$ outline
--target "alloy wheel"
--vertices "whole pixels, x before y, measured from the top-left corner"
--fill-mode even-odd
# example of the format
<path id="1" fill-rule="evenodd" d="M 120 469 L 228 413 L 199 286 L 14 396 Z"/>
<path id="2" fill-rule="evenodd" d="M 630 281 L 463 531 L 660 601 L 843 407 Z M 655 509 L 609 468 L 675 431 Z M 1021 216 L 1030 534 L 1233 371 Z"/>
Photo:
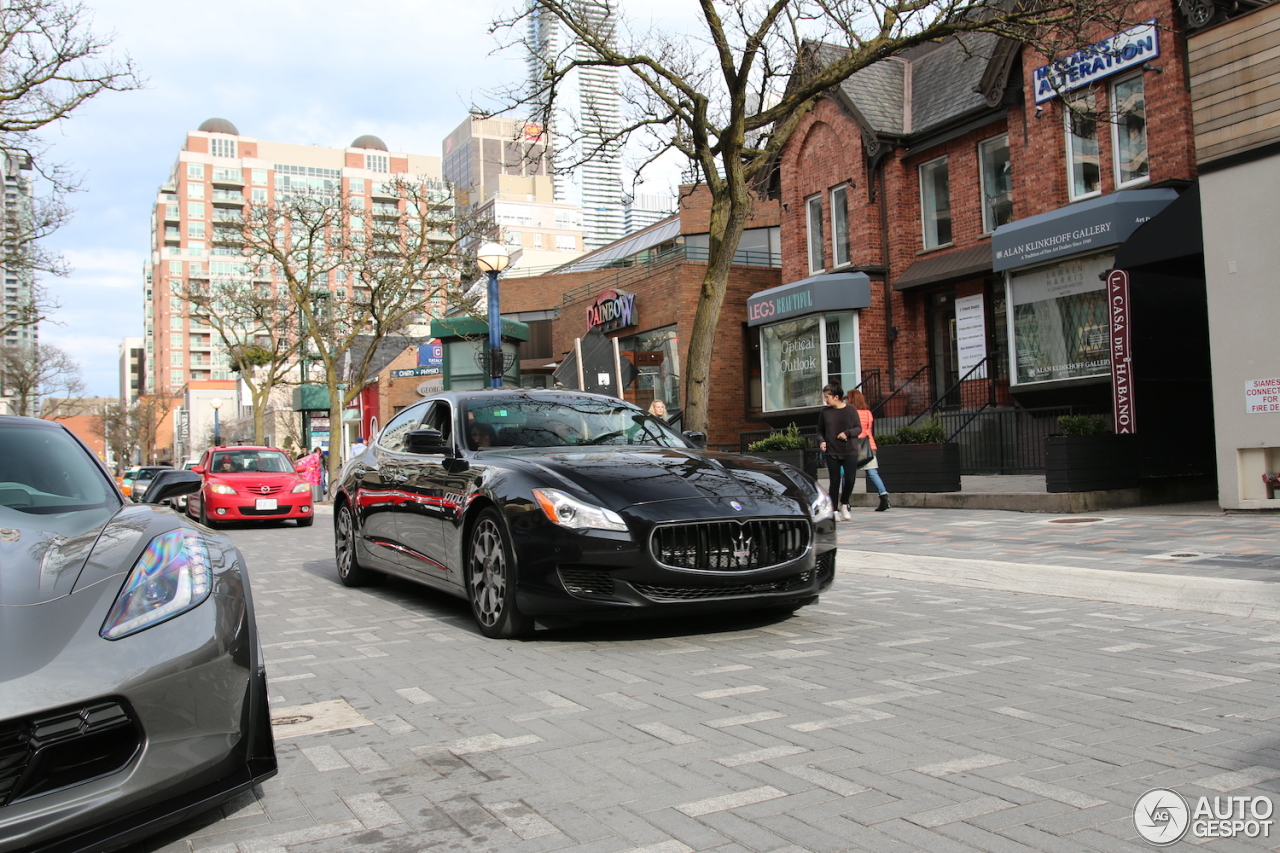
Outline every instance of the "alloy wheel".
<path id="1" fill-rule="evenodd" d="M 472 537 L 471 562 L 468 577 L 469 591 L 477 619 L 485 626 L 494 626 L 502 618 L 508 579 L 505 551 L 501 531 L 491 519 L 485 518 L 477 524 Z"/>

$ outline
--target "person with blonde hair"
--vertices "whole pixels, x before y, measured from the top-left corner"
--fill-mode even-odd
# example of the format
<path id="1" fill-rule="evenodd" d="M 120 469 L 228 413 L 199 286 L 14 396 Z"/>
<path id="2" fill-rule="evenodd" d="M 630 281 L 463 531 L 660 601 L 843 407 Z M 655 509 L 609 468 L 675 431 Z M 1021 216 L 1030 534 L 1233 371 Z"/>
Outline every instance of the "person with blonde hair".
<path id="1" fill-rule="evenodd" d="M 866 465 L 862 466 L 868 480 L 877 490 L 879 495 L 879 504 L 875 511 L 885 511 L 891 508 L 887 490 L 878 472 L 878 461 L 875 457 L 876 445 L 872 429 L 874 417 L 863 393 L 855 388 L 847 393 L 847 403 L 856 410 L 861 422 L 863 434 L 867 436 L 872 453 L 872 458 Z"/>
<path id="2" fill-rule="evenodd" d="M 659 399 L 654 399 L 648 408 L 649 414 L 660 419 L 665 420 L 667 415 L 667 410 L 665 402 Z"/>

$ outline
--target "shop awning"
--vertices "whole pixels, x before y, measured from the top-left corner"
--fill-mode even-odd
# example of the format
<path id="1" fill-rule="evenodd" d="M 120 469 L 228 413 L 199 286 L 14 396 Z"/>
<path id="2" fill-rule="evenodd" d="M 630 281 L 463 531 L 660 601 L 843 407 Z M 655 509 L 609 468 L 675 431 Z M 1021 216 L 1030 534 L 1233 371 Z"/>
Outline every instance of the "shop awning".
<path id="1" fill-rule="evenodd" d="M 863 272 L 845 272 L 817 275 L 755 293 L 747 299 L 748 325 L 753 326 L 775 322 L 779 320 L 818 313 L 866 308 L 871 305 L 870 278 Z"/>
<path id="2" fill-rule="evenodd" d="M 1198 278 L 1203 277 L 1203 255 L 1204 249 L 1199 185 L 1195 183 L 1160 213 L 1137 229 L 1116 251 L 1115 268 L 1131 271 L 1139 270 Z"/>
<path id="3" fill-rule="evenodd" d="M 1179 196 L 1174 189 L 1141 189 L 1117 192 L 1000 226 L 992 236 L 993 271 L 1025 267 L 1068 256 L 1100 251 L 1107 247 L 1123 243 L 1141 225 L 1154 217 Z"/>
<path id="4" fill-rule="evenodd" d="M 893 285 L 893 290 L 902 291 L 949 282 L 985 273 L 992 273 L 992 250 L 989 244 L 983 244 L 972 248 L 935 255 L 916 261 L 906 271 Z"/>

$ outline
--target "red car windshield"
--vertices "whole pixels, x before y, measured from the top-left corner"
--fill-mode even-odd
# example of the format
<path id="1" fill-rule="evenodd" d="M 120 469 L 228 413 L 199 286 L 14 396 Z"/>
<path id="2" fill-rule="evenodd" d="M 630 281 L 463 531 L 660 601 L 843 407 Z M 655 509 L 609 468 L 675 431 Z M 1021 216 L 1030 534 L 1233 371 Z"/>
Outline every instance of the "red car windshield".
<path id="1" fill-rule="evenodd" d="M 269 473 L 294 473 L 294 465 L 285 454 L 279 451 L 267 450 L 235 450 L 217 452 L 213 456 L 210 472 L 216 474 Z"/>

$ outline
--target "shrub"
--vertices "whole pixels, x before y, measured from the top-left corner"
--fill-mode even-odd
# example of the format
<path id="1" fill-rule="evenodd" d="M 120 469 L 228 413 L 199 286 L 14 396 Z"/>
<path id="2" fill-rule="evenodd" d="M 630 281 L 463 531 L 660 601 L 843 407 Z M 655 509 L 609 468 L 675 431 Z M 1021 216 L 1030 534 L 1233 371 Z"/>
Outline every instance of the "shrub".
<path id="1" fill-rule="evenodd" d="M 1107 420 L 1101 415 L 1066 415 L 1058 417 L 1058 424 L 1064 436 L 1083 436 L 1105 434 L 1111 431 Z"/>
<path id="2" fill-rule="evenodd" d="M 922 444 L 945 443 L 947 439 L 946 433 L 938 417 L 934 416 L 928 423 L 920 427 L 901 426 L 896 430 L 896 440 L 890 443 L 897 444 Z M 880 443 L 878 436 L 876 444 Z"/>
<path id="3" fill-rule="evenodd" d="M 802 450 L 808 447 L 807 439 L 800 433 L 796 424 L 792 423 L 786 428 L 757 441 L 748 444 L 748 452 L 762 452 L 796 450 Z"/>

